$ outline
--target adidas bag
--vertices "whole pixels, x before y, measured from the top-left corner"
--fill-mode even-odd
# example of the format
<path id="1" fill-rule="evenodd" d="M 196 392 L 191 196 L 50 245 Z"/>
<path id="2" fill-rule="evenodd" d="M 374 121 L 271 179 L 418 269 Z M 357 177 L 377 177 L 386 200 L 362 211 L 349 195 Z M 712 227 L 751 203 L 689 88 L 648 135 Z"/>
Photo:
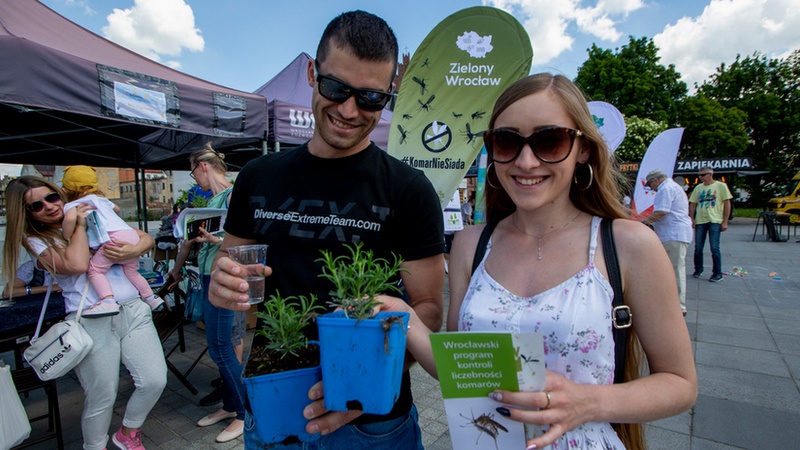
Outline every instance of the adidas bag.
<path id="1" fill-rule="evenodd" d="M 93 340 L 80 323 L 82 309 L 88 286 L 87 282 L 75 319 L 62 321 L 55 324 L 42 336 L 38 337 L 47 306 L 50 292 L 49 287 L 44 303 L 38 326 L 31 342 L 31 346 L 24 351 L 24 358 L 35 371 L 38 376 L 43 382 L 61 377 L 77 366 L 91 349 L 93 345 Z"/>

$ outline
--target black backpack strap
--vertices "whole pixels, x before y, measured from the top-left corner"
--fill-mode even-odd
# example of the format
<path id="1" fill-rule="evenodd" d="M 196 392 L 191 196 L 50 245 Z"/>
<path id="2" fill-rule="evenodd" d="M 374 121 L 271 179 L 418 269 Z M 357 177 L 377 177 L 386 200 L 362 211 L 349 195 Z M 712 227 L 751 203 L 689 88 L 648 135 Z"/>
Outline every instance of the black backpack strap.
<path id="1" fill-rule="evenodd" d="M 496 222 L 488 222 L 484 228 L 480 236 L 476 249 L 473 261 L 471 273 L 474 273 L 477 268 L 485 255 L 486 247 L 493 231 L 498 223 Z"/>
<path id="2" fill-rule="evenodd" d="M 610 282 L 614 293 L 612 315 L 612 323 L 615 346 L 615 371 L 614 382 L 620 384 L 623 380 L 628 329 L 632 322 L 632 316 L 629 307 L 624 304 L 624 297 L 622 287 L 620 269 L 613 234 L 613 220 L 604 218 L 601 222 L 601 231 L 604 257 Z"/>

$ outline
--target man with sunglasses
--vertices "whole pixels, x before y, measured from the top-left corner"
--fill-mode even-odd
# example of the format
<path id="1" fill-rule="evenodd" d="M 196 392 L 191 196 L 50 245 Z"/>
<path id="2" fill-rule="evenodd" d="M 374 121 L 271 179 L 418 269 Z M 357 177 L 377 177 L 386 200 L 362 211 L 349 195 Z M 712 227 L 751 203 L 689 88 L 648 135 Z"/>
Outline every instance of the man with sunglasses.
<path id="1" fill-rule="evenodd" d="M 313 87 L 312 106 L 316 126 L 311 141 L 292 150 L 266 155 L 248 163 L 238 175 L 232 194 L 225 229 L 227 233 L 215 263 L 209 298 L 216 306 L 237 310 L 247 309 L 241 287 L 248 270 L 227 259 L 226 247 L 252 243 L 269 244 L 266 295 L 279 292 L 282 297 L 315 294 L 319 304 L 327 305 L 333 285 L 321 277 L 320 250 L 327 250 L 338 256 L 347 253 L 344 244 L 362 243 L 378 257 L 392 259 L 394 253 L 404 259 L 401 277 L 410 304 L 431 330 L 441 329 L 444 299 L 443 223 L 437 194 L 423 173 L 395 159 L 368 140 L 390 98 L 398 59 L 398 46 L 394 34 L 383 19 L 359 10 L 337 16 L 324 30 L 315 59 L 307 67 L 308 83 Z M 322 433 L 318 448 L 379 449 L 422 449 L 417 413 L 411 398 L 409 373 L 404 371 L 400 397 L 391 412 L 385 416 L 362 415 L 360 411 L 326 412 L 320 389 L 313 389 L 305 415 L 310 421 L 305 429 L 311 434 Z M 245 421 L 245 448 L 266 448 L 255 430 L 254 421 L 270 419 L 247 414 Z M 302 448 L 302 444 L 292 445 L 276 444 L 268 448 Z M 313 340 L 316 336 L 316 326 L 307 331 Z M 385 380 L 363 380 L 377 385 Z M 258 337 L 252 345 L 260 345 Z"/>
<path id="2" fill-rule="evenodd" d="M 723 280 L 720 246 L 720 233 L 726 231 L 731 210 L 731 200 L 732 196 L 727 185 L 713 178 L 713 169 L 704 166 L 699 172 L 699 178 L 703 182 L 695 187 L 689 199 L 689 213 L 695 233 L 694 266 L 693 278 L 699 278 L 704 270 L 703 261 L 703 251 L 707 236 L 709 241 L 712 257 L 712 273 L 709 282 L 719 282 Z"/>

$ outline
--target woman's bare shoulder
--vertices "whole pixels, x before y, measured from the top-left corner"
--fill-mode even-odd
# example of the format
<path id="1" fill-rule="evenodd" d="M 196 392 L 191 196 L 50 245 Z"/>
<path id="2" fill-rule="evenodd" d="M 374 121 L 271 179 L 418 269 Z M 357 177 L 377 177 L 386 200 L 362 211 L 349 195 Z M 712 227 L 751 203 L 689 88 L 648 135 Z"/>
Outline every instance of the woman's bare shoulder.
<path id="1" fill-rule="evenodd" d="M 614 239 L 617 248 L 619 252 L 626 255 L 633 256 L 644 252 L 645 255 L 655 247 L 661 248 L 660 241 L 654 231 L 645 225 L 638 221 L 629 219 L 616 219 L 613 221 Z"/>

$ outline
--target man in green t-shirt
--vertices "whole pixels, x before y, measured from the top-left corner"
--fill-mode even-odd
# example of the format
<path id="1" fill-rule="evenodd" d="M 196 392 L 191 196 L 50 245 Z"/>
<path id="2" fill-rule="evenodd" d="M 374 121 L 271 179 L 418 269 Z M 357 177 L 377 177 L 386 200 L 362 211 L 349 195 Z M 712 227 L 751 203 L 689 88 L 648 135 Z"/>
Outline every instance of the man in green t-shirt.
<path id="1" fill-rule="evenodd" d="M 689 213 L 695 233 L 694 270 L 693 277 L 699 278 L 704 270 L 703 261 L 703 254 L 706 238 L 708 236 L 712 257 L 712 274 L 709 281 L 718 282 L 723 280 L 720 247 L 720 233 L 726 231 L 728 227 L 728 221 L 731 209 L 731 200 L 732 196 L 726 184 L 713 178 L 713 169 L 705 167 L 699 170 L 699 178 L 703 182 L 695 187 L 689 199 Z"/>

